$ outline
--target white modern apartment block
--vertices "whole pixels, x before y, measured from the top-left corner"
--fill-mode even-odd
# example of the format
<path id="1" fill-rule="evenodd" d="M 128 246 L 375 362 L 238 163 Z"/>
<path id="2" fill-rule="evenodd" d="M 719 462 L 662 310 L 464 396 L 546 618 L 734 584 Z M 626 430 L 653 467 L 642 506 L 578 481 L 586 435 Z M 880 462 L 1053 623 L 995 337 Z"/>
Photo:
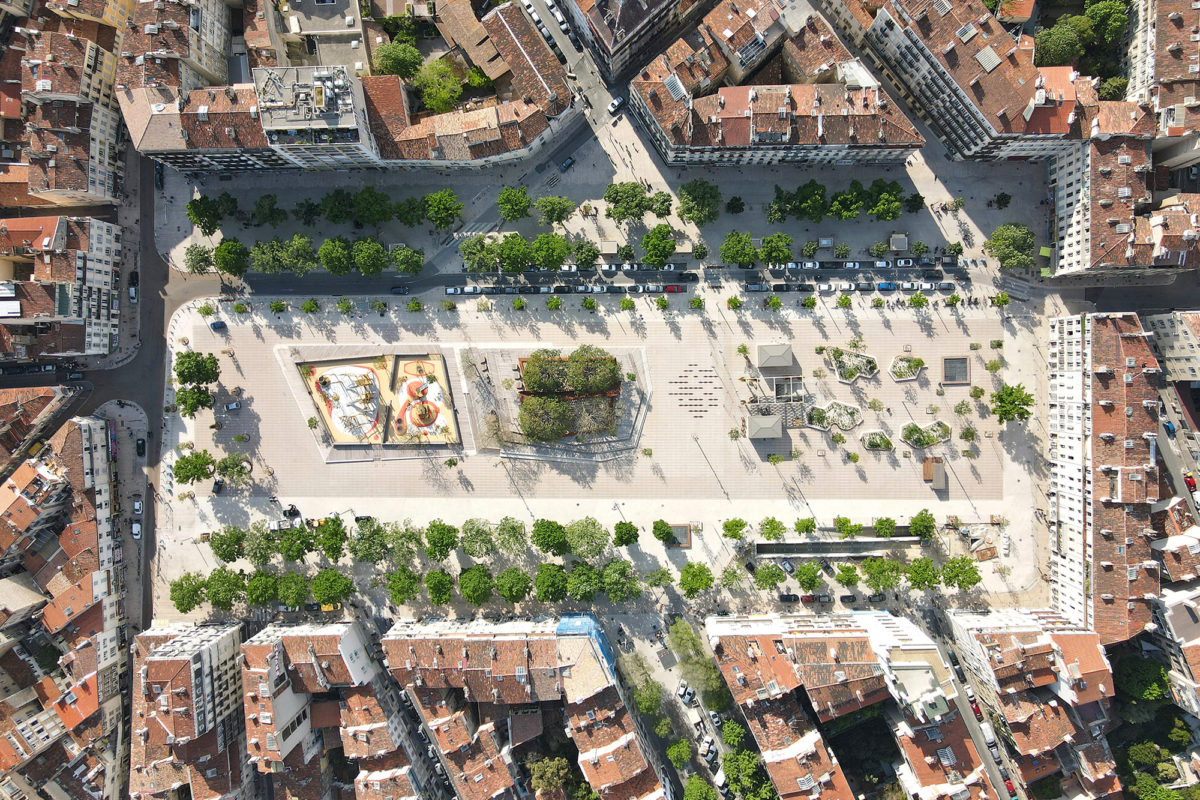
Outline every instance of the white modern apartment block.
<path id="1" fill-rule="evenodd" d="M 1200 616 L 1196 611 L 1200 604 L 1200 584 L 1194 581 L 1177 587 L 1164 589 L 1154 607 L 1154 626 L 1150 632 L 1150 641 L 1160 650 L 1169 674 L 1171 688 L 1176 704 L 1194 716 L 1200 717 Z"/>

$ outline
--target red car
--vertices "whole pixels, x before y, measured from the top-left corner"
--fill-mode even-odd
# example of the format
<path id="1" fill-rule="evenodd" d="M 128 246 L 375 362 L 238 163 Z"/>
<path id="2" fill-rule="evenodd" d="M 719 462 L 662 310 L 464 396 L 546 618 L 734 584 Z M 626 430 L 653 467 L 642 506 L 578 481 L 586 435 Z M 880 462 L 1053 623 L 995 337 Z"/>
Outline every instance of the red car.
<path id="1" fill-rule="evenodd" d="M 1188 490 L 1194 492 L 1197 488 L 1197 483 L 1191 471 L 1184 474 L 1184 481 Z"/>
<path id="2" fill-rule="evenodd" d="M 665 293 L 681 293 L 685 291 L 685 286 L 678 284 L 669 284 L 664 287 Z"/>
<path id="3" fill-rule="evenodd" d="M 978 720 L 982 720 L 983 716 L 977 702 L 972 701 L 970 704 L 972 710 L 977 719 Z"/>
<path id="4" fill-rule="evenodd" d="M 1012 780 L 1005 780 L 1005 786 L 1008 791 L 1011 795 L 1015 794 L 1015 789 Z"/>
<path id="5" fill-rule="evenodd" d="M 815 603 L 817 600 L 817 595 L 807 594 L 800 598 L 802 603 Z"/>

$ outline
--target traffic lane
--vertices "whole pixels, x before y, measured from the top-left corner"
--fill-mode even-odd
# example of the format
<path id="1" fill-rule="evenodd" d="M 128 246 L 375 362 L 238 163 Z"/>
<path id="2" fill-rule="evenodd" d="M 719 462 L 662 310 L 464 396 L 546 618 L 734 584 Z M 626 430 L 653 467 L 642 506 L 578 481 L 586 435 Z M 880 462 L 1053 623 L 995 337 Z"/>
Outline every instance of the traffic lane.
<path id="1" fill-rule="evenodd" d="M 1196 472 L 1196 466 L 1188 454 L 1183 453 L 1176 438 L 1182 430 L 1179 419 L 1171 417 L 1169 411 L 1159 419 L 1159 442 L 1167 445 L 1159 448 L 1172 480 L 1173 487 L 1178 495 L 1184 497 L 1194 517 L 1199 517 L 1196 499 L 1191 491 L 1183 485 L 1185 472 Z M 1172 436 L 1168 434 L 1165 424 L 1168 420 L 1175 426 L 1176 435 Z M 1163 402 L 1169 410 L 1169 403 Z"/>

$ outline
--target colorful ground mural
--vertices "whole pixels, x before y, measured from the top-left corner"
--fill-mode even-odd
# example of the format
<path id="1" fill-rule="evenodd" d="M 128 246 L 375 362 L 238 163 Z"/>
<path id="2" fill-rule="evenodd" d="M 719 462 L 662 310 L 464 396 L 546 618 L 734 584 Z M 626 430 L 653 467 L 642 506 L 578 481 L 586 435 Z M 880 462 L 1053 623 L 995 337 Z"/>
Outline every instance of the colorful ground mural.
<path id="1" fill-rule="evenodd" d="M 318 411 L 318 416 L 334 444 L 414 445 L 459 443 L 459 437 L 444 363 L 441 355 L 382 355 L 377 357 L 306 362 L 297 365 Z"/>

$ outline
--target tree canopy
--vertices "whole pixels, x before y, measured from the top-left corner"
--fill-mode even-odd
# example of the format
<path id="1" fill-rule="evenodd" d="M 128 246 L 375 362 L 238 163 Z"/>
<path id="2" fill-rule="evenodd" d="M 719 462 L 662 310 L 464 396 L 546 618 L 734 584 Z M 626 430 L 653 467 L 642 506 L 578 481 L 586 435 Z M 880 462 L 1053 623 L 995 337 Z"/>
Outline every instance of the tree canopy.
<path id="1" fill-rule="evenodd" d="M 399 42 L 392 42 L 375 47 L 372 63 L 375 73 L 396 75 L 406 79 L 411 78 L 421 66 L 423 59 L 419 50 L 410 44 Z"/>
<path id="2" fill-rule="evenodd" d="M 720 216 L 721 193 L 717 185 L 703 179 L 695 179 L 680 186 L 678 192 L 680 200 L 678 213 L 681 220 L 692 222 L 699 226 L 707 225 L 713 222 Z"/>
<path id="3" fill-rule="evenodd" d="M 985 252 L 997 259 L 1002 269 L 1032 269 L 1035 264 L 1034 256 L 1035 238 L 1034 232 L 1027 226 L 1017 223 L 1006 223 L 996 228 L 991 237 L 983 243 Z"/>
<path id="4" fill-rule="evenodd" d="M 1005 384 L 991 394 L 991 405 L 992 411 L 1001 423 L 1016 420 L 1024 421 L 1030 418 L 1034 397 L 1020 384 L 1011 385 Z"/>
<path id="5" fill-rule="evenodd" d="M 436 114 L 442 114 L 453 110 L 462 94 L 462 83 L 455 75 L 448 63 L 441 58 L 422 65 L 413 77 L 411 82 L 421 93 L 422 100 L 426 108 Z"/>
<path id="6" fill-rule="evenodd" d="M 502 218 L 507 221 L 515 221 L 529 216 L 532 201 L 525 186 L 505 186 L 500 191 L 497 200 L 497 206 Z"/>

